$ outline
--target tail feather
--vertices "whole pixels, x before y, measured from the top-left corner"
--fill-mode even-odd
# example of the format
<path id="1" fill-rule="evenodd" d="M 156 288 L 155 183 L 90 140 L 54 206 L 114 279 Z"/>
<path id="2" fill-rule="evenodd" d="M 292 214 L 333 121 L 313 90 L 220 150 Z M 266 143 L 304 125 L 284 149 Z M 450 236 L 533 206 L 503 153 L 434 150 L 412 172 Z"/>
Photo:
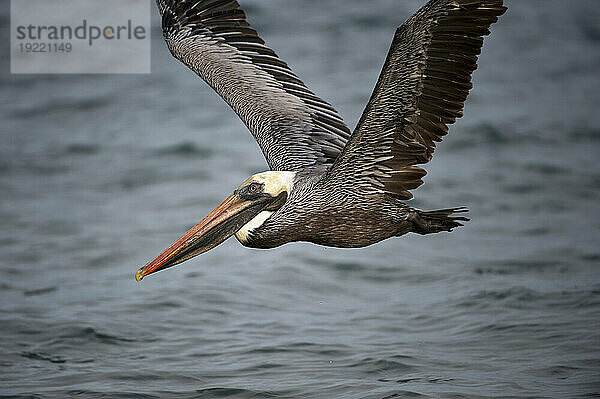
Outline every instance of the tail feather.
<path id="1" fill-rule="evenodd" d="M 452 216 L 454 214 L 463 214 L 469 211 L 466 207 L 459 207 L 457 208 L 451 208 L 429 211 L 414 210 L 408 219 L 414 224 L 413 232 L 420 234 L 426 234 L 435 233 L 443 231 L 451 232 L 453 228 L 463 226 L 462 222 L 468 222 L 470 219 L 462 215 Z"/>

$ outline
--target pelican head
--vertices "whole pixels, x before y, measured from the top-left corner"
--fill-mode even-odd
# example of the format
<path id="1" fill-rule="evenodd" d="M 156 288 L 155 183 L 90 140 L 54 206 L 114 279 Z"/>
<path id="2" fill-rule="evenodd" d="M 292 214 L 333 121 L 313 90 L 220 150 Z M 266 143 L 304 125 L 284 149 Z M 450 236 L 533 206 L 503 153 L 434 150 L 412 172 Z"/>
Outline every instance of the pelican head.
<path id="1" fill-rule="evenodd" d="M 217 246 L 234 234 L 243 243 L 245 242 L 248 232 L 260 225 L 274 212 L 283 206 L 292 190 L 294 183 L 295 172 L 279 171 L 268 171 L 253 175 L 243 182 L 238 188 L 207 216 L 151 261 L 136 272 L 135 277 L 139 281 L 147 275 L 176 265 L 203 253 Z"/>

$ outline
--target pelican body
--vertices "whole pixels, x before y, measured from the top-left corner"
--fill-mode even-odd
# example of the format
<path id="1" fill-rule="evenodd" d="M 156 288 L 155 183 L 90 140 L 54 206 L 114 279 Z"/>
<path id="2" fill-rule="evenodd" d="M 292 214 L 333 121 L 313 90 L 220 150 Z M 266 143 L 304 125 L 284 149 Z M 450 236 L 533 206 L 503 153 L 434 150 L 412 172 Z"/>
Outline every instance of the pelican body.
<path id="1" fill-rule="evenodd" d="M 336 110 L 327 102 L 316 96 L 264 42 L 252 28 L 236 0 L 156 0 L 162 19 L 163 35 L 172 54 L 207 82 L 235 111 L 255 137 L 271 169 L 248 178 L 218 207 L 154 259 L 136 272 L 136 279 L 178 264 L 212 249 L 234 234 L 243 246 L 255 248 L 273 248 L 293 241 L 304 241 L 332 247 L 359 248 L 411 232 L 421 234 L 449 231 L 467 221 L 464 207 L 425 211 L 414 208 L 403 202 L 412 198 L 411 191 L 421 185 L 426 172 L 420 166 L 430 161 L 436 146 L 448 132 L 448 126 L 461 116 L 464 103 L 471 87 L 471 76 L 489 28 L 506 10 L 502 0 L 431 0 L 397 29 L 377 84 L 355 130 L 351 133 Z"/>
<path id="2" fill-rule="evenodd" d="M 243 245 L 256 248 L 273 248 L 292 241 L 306 241 L 326 246 L 350 248 L 364 247 L 388 238 L 402 235 L 410 231 L 413 227 L 409 219 L 412 209 L 390 195 L 382 194 L 369 194 L 370 202 L 365 202 L 362 196 L 351 190 L 332 192 L 330 187 L 321 183 L 324 177 L 322 173 L 309 172 L 302 174 L 294 174 L 294 185 L 287 200 L 278 211 L 271 214 L 261 223 L 266 214 L 262 213 L 238 231 L 235 235 Z M 277 176 L 278 172 L 265 172 L 264 173 Z"/>

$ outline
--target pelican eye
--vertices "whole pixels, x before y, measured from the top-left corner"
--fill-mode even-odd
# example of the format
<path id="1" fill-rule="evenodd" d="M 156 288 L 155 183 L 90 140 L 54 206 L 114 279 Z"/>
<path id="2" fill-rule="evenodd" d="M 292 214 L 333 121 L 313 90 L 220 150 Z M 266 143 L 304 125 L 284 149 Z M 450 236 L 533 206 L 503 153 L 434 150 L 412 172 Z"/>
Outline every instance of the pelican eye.
<path id="1" fill-rule="evenodd" d="M 260 185 L 257 183 L 253 183 L 248 186 L 248 193 L 251 194 L 257 194 L 260 190 Z"/>

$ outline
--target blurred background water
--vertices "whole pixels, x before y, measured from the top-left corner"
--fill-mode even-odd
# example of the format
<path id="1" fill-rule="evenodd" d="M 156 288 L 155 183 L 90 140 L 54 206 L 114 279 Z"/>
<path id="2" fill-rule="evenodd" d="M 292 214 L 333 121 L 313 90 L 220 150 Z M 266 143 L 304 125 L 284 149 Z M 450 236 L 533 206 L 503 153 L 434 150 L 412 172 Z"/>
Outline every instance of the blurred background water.
<path id="1" fill-rule="evenodd" d="M 472 222 L 450 234 L 407 236 L 358 250 L 342 250 L 295 243 L 271 251 L 246 250 L 234 238 L 201 257 L 136 283 L 132 274 L 209 211 L 249 175 L 268 168 L 257 146 L 236 116 L 199 78 L 170 56 L 161 37 L 157 10 L 153 8 L 152 75 L 9 75 L 8 56 L 1 60 L 0 221 L 0 393 L 3 397 L 161 398 L 216 397 L 362 398 L 421 397 L 450 398 L 524 397 L 587 398 L 600 396 L 600 254 L 599 241 L 600 155 L 600 4 L 595 0 L 506 0 L 509 9 L 486 40 L 465 111 L 428 166 L 429 173 L 412 204 L 427 209 L 464 205 L 471 209 Z M 425 1 L 373 0 L 281 1 L 241 0 L 251 24 L 313 90 L 336 106 L 353 128 L 376 80 L 395 29 Z M 7 55 L 9 6 L 2 2 L 0 30 Z"/>

